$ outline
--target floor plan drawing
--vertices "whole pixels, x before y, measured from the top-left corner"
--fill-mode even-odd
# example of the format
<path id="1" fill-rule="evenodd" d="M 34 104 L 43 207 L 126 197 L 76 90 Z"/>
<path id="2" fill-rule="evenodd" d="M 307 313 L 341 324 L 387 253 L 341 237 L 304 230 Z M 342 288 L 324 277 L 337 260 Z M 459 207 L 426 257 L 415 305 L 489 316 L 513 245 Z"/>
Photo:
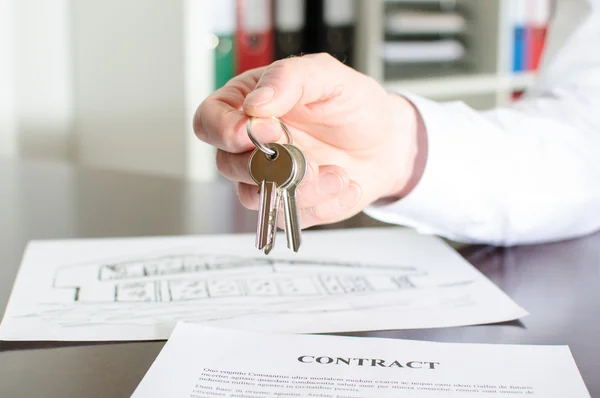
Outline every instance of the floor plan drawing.
<path id="1" fill-rule="evenodd" d="M 213 326 L 277 332 L 308 333 L 435 327 L 506 321 L 526 315 L 525 311 L 439 239 L 400 229 L 315 232 L 305 234 L 302 253 L 298 254 L 276 249 L 268 256 L 258 253 L 252 245 L 252 235 L 102 239 L 33 242 L 28 246 L 0 328 L 0 340 L 142 340 L 167 338 L 177 322 L 201 323 Z"/>
<path id="2" fill-rule="evenodd" d="M 190 254 L 156 256 L 89 266 L 70 266 L 57 269 L 52 286 L 57 289 L 73 289 L 73 301 L 114 302 L 167 302 L 197 300 L 228 297 L 278 297 L 329 296 L 359 293 L 372 293 L 414 288 L 427 276 L 427 272 L 421 271 L 414 267 L 375 265 L 368 266 L 358 263 L 311 260 L 297 260 L 251 257 Z"/>

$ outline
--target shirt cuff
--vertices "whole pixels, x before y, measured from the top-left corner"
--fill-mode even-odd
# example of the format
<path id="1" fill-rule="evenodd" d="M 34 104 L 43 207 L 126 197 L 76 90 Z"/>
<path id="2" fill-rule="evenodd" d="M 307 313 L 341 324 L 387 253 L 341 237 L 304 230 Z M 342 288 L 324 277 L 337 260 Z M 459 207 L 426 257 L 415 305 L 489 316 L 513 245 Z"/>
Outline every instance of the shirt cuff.
<path id="1" fill-rule="evenodd" d="M 461 137 L 460 127 L 461 121 L 457 119 L 457 113 L 452 110 L 455 106 L 465 106 L 460 103 L 440 104 L 415 95 L 403 94 L 401 95 L 411 102 L 420 114 L 424 123 L 427 135 L 428 155 L 424 172 L 417 186 L 405 197 L 392 203 L 384 204 L 375 203 L 364 210 L 366 214 L 376 219 L 390 223 L 404 225 L 415 228 L 419 233 L 440 235 L 454 240 L 465 241 L 464 237 L 453 235 L 448 232 L 454 225 L 466 222 L 465 205 L 466 199 L 460 191 L 460 186 L 457 182 L 458 177 L 465 176 L 468 166 L 460 160 L 467 158 L 461 154 L 468 149 L 465 141 L 467 137 Z"/>

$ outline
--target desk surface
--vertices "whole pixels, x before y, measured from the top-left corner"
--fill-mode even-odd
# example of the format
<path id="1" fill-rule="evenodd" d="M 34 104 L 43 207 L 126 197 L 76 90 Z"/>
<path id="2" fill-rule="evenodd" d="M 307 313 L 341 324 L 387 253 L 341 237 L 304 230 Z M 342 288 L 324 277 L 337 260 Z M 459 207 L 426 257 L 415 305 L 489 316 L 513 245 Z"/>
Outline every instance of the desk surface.
<path id="1" fill-rule="evenodd" d="M 0 160 L 0 317 L 4 311 L 26 242 L 31 239 L 121 236 L 137 236 L 253 232 L 257 215 L 240 207 L 230 185 L 225 182 L 202 184 L 167 178 L 77 168 L 65 164 Z M 358 335 L 454 342 L 569 345 L 592 396 L 600 395 L 600 233 L 585 238 L 547 245 L 510 248 L 467 247 L 460 250 L 466 258 L 531 314 L 518 322 L 492 325 L 422 330 L 351 333 Z M 107 343 L 22 343 L 0 342 L 0 397 L 129 397 L 165 342 Z M 384 225 L 361 215 L 332 228 Z"/>

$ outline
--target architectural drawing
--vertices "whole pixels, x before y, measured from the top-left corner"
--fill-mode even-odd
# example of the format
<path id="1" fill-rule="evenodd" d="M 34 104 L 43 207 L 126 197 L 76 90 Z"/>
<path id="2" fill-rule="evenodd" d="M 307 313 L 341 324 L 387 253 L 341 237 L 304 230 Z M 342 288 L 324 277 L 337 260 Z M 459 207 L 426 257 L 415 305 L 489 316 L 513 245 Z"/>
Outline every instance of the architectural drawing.
<path id="1" fill-rule="evenodd" d="M 33 242 L 28 245 L 0 330 L 0 340 L 70 340 L 74 341 L 166 339 L 177 322 L 203 323 L 210 326 L 291 333 L 315 333 L 435 327 L 497 322 L 515 319 L 526 313 L 481 274 L 439 240 L 402 229 L 374 229 L 307 234 L 306 246 L 301 255 L 284 252 L 265 257 L 248 244 L 252 236 L 165 237 Z"/>
<path id="2" fill-rule="evenodd" d="M 57 268 L 52 286 L 56 289 L 73 289 L 73 301 L 88 302 L 172 302 L 221 298 L 262 297 L 321 297 L 357 294 L 386 292 L 417 288 L 416 280 L 426 277 L 427 273 L 414 267 L 390 266 L 343 262 L 295 260 L 216 255 L 188 254 L 175 255 L 171 254 L 140 259 L 114 261 L 92 265 L 72 266 Z"/>

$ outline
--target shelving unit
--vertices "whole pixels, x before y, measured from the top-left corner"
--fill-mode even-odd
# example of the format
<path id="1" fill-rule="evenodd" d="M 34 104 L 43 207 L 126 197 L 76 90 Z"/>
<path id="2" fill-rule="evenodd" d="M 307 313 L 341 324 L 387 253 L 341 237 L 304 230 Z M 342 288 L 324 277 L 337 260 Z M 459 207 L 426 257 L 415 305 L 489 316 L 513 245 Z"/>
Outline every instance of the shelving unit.
<path id="1" fill-rule="evenodd" d="M 535 73 L 513 74 L 511 70 L 512 34 L 507 0 L 455 0 L 458 7 L 470 11 L 465 34 L 473 55 L 470 70 L 464 73 L 413 78 L 386 79 L 384 64 L 380 55 L 381 46 L 384 40 L 384 20 L 387 3 L 399 3 L 391 0 L 357 0 L 357 16 L 355 57 L 354 64 L 358 70 L 375 78 L 391 91 L 408 92 L 439 101 L 462 101 L 478 110 L 510 104 L 513 91 L 526 90 L 535 83 Z M 206 76 L 213 73 L 211 59 L 212 53 L 203 48 L 202 32 L 209 23 L 210 3 L 203 1 L 185 0 L 186 29 L 184 35 L 186 39 L 185 54 L 187 111 L 188 119 L 192 117 L 193 111 L 199 102 L 210 93 L 212 80 Z M 186 169 L 187 177 L 206 180 L 218 176 L 214 167 L 214 149 L 197 142 L 190 131 L 187 138 Z M 439 0 L 420 0 L 433 2 Z M 206 23 L 198 24 L 198 20 Z"/>
<path id="2" fill-rule="evenodd" d="M 0 97 L 0 130 L 7 131 L 0 139 L 6 154 L 37 153 L 44 149 L 53 157 L 59 156 L 94 167 L 177 176 L 209 181 L 217 177 L 214 148 L 197 140 L 191 130 L 195 108 L 213 91 L 214 73 L 213 51 L 209 44 L 215 2 L 204 0 L 140 0 L 129 2 L 106 0 L 101 2 L 60 0 L 60 7 L 52 7 L 52 12 L 32 13 L 23 1 L 13 11 L 21 22 L 12 39 L 7 35 L 0 37 L 0 55 L 10 54 L 12 46 L 20 47 L 17 61 L 0 64 L 0 86 L 9 88 Z M 472 56 L 470 70 L 452 75 L 386 77 L 380 51 L 384 38 L 384 13 L 391 0 L 356 0 L 358 6 L 354 64 L 357 69 L 377 79 L 389 90 L 406 91 L 440 101 L 460 100 L 478 109 L 507 105 L 511 100 L 513 91 L 522 91 L 534 85 L 535 75 L 531 73 L 514 76 L 511 71 L 513 33 L 509 21 L 509 0 L 448 0 L 470 11 L 465 33 Z M 40 91 L 41 86 L 45 95 L 25 95 Z M 11 102 L 18 92 L 20 103 Z M 35 131 L 44 131 L 44 136 L 33 135 Z M 47 145 L 52 130 L 52 145 Z M 8 30 L 0 23 L 0 32 Z M 22 150 L 23 142 L 31 149 Z M 137 28 L 131 30 L 133 20 Z M 25 130 L 30 125 L 32 134 Z"/>
<path id="3" fill-rule="evenodd" d="M 356 59 L 357 69 L 377 79 L 390 91 L 408 92 L 441 101 L 462 100 L 479 109 L 509 104 L 512 91 L 526 90 L 535 83 L 535 73 L 530 72 L 518 75 L 513 74 L 510 67 L 512 48 L 512 27 L 509 22 L 508 2 L 504 0 L 456 0 L 456 6 L 469 11 L 469 18 L 465 34 L 471 47 L 472 67 L 470 71 L 461 73 L 427 77 L 392 79 L 386 77 L 384 63 L 379 53 L 384 37 L 384 22 L 386 7 L 390 4 L 402 3 L 401 1 L 369 0 L 359 0 Z"/>
<path id="4" fill-rule="evenodd" d="M 513 91 L 524 91 L 535 83 L 535 73 L 513 74 L 511 67 L 513 35 L 510 23 L 509 2 L 505 0 L 454 0 L 457 6 L 468 11 L 469 17 L 465 33 L 473 55 L 470 70 L 464 73 L 413 78 L 386 79 L 384 64 L 380 55 L 380 49 L 384 39 L 384 20 L 387 3 L 396 3 L 400 1 L 384 0 L 357 0 L 357 16 L 355 57 L 354 64 L 358 70 L 375 78 L 391 91 L 408 92 L 439 101 L 462 101 L 477 109 L 485 109 L 510 104 Z M 206 75 L 213 73 L 210 60 L 211 52 L 203 49 L 202 30 L 209 24 L 210 2 L 185 0 L 184 4 L 187 23 L 185 36 L 187 43 L 185 47 L 186 81 L 192 83 L 186 85 L 187 115 L 191 117 L 196 106 L 211 90 L 211 79 Z M 204 180 L 216 177 L 213 149 L 198 143 L 190 132 L 187 142 L 187 176 Z M 198 20 L 207 23 L 199 25 Z M 419 0 L 424 2 L 437 0 Z"/>
<path id="5" fill-rule="evenodd" d="M 513 76 L 509 75 L 487 74 L 453 75 L 455 76 L 397 80 L 388 80 L 383 82 L 387 89 L 393 91 L 403 91 L 438 100 L 457 99 L 463 96 L 499 93 L 526 89 L 533 85 L 535 78 L 535 74 L 529 73 Z"/>

